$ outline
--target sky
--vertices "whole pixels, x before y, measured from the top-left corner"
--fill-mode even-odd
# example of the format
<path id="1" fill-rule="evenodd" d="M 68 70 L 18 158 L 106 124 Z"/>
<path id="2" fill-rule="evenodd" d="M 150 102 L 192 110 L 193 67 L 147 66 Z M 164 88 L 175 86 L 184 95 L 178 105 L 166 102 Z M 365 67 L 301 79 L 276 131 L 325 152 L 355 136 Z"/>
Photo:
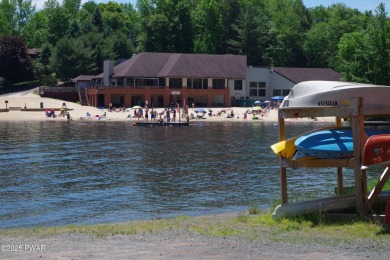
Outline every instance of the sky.
<path id="1" fill-rule="evenodd" d="M 362 12 L 369 10 L 373 11 L 373 13 L 380 3 L 384 3 L 389 17 L 390 11 L 390 0 L 346 0 L 342 1 L 332 0 L 303 0 L 304 5 L 308 8 L 317 6 L 322 5 L 326 7 L 336 3 L 344 3 L 348 7 L 357 9 Z M 46 0 L 32 0 L 32 4 L 35 4 L 37 10 L 42 9 Z M 135 6 L 137 0 L 112 0 L 115 2 L 131 3 Z M 93 0 L 97 3 L 103 2 L 106 3 L 110 0 Z M 84 3 L 88 0 L 82 0 L 82 3 Z M 63 0 L 56 0 L 61 3 Z"/>

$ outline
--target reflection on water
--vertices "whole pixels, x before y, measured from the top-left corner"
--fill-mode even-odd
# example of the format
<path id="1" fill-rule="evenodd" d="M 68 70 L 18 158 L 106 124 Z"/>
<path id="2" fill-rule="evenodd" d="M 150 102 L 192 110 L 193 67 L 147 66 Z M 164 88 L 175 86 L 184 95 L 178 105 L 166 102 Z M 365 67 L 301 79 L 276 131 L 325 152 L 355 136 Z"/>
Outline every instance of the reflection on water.
<path id="1" fill-rule="evenodd" d="M 269 146 L 278 141 L 278 129 L 274 125 L 260 122 L 240 123 L 229 122 L 219 123 L 197 122 L 189 127 L 132 127 L 130 122 L 81 122 L 7 122 L 0 125 L 0 179 L 0 227 L 51 226 L 73 224 L 89 224 L 185 215 L 211 214 L 230 211 L 244 210 L 255 204 L 262 208 L 267 208 L 280 199 L 278 164 L 277 157 L 273 155 Z M 289 197 L 299 198 L 316 197 L 333 194 L 333 190 L 336 185 L 336 177 L 333 169 L 300 169 L 288 172 Z M 312 129 L 313 125 L 296 125 L 287 130 L 293 135 Z M 354 177 L 346 171 L 345 175 L 347 184 Z"/>

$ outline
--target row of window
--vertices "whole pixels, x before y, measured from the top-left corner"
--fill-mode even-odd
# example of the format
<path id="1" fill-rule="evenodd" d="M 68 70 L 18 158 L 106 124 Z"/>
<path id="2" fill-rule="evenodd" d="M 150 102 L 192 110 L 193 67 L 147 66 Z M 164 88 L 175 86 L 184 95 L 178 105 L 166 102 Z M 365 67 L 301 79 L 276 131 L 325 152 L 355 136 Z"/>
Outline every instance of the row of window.
<path id="1" fill-rule="evenodd" d="M 137 87 L 146 86 L 165 86 L 167 81 L 163 78 L 127 78 L 127 86 L 133 86 Z M 187 78 L 187 89 L 208 89 L 208 79 L 196 78 Z M 182 89 L 183 85 L 182 78 L 170 78 L 169 83 L 169 88 L 174 89 Z M 212 79 L 212 89 L 225 89 L 225 79 Z M 117 82 L 113 81 L 111 84 L 113 85 L 122 86 L 124 85 L 124 78 L 117 78 Z M 242 80 L 235 80 L 235 90 L 242 90 Z M 96 82 L 99 84 L 101 81 Z"/>
<path id="2" fill-rule="evenodd" d="M 249 85 L 249 93 L 250 97 L 263 97 L 263 98 L 267 96 L 266 89 L 266 82 L 250 82 Z M 273 89 L 272 97 L 273 96 L 286 96 L 289 94 L 290 90 L 288 89 Z"/>
<path id="3" fill-rule="evenodd" d="M 165 86 L 166 82 L 165 78 L 127 78 L 127 85 L 130 86 L 151 86 L 149 87 Z M 250 97 L 266 97 L 266 82 L 249 82 L 249 93 Z M 187 89 L 208 89 L 208 79 L 204 78 L 187 78 Z M 182 78 L 171 78 L 169 81 L 169 88 L 174 89 L 182 89 L 183 85 Z M 225 79 L 212 79 L 212 89 L 225 89 Z M 291 90 L 287 89 L 274 89 L 272 95 L 275 96 L 287 96 Z M 243 90 L 243 80 L 234 80 L 234 90 Z M 117 83 L 113 82 L 112 86 L 113 85 L 124 86 L 124 78 L 117 78 Z"/>

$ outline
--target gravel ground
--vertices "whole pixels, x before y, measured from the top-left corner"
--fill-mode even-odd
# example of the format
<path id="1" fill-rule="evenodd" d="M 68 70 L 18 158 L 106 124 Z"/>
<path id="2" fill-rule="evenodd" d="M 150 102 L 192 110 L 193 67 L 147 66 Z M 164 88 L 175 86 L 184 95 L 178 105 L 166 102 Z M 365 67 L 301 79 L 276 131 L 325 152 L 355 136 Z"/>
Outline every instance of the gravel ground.
<path id="1" fill-rule="evenodd" d="M 146 232 L 134 235 L 112 235 L 101 237 L 85 233 L 68 233 L 57 235 L 41 235 L 21 234 L 13 235 L 1 233 L 0 242 L 1 246 L 0 259 L 291 259 L 389 259 L 390 251 L 390 242 L 386 236 L 376 240 L 362 239 L 349 242 L 340 242 L 322 238 L 320 234 L 309 234 L 309 239 L 300 239 L 308 236 L 307 232 L 301 236 L 297 233 L 289 232 L 275 235 L 269 226 L 256 227 L 244 225 L 243 232 L 248 233 L 256 228 L 257 239 L 252 239 L 236 236 L 223 237 L 219 236 L 207 236 L 191 231 L 192 224 L 208 223 L 204 226 L 224 225 L 228 219 L 235 217 L 238 213 L 229 213 L 202 217 L 188 218 L 184 222 L 176 221 L 178 226 L 151 233 Z"/>
<path id="2" fill-rule="evenodd" d="M 0 252 L 0 258 L 5 259 L 388 259 L 390 251 L 382 245 L 361 243 L 357 244 L 344 244 L 332 246 L 324 246 L 317 244 L 303 244 L 295 245 L 283 243 L 272 243 L 268 238 L 252 241 L 228 237 L 209 237 L 187 233 L 180 234 L 165 232 L 158 234 L 136 235 L 117 235 L 104 238 L 97 238 L 93 236 L 84 234 L 72 234 L 43 238 L 22 237 L 2 238 L 3 243 L 22 245 L 22 251 L 16 252 Z M 42 251 L 32 249 L 32 245 L 41 245 Z"/>

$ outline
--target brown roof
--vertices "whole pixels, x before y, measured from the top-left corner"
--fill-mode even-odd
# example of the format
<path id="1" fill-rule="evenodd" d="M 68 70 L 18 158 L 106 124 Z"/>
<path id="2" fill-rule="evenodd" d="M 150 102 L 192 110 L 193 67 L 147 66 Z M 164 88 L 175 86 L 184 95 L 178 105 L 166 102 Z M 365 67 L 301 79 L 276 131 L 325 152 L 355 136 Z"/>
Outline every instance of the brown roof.
<path id="1" fill-rule="evenodd" d="M 114 73 L 111 77 L 182 77 L 205 78 L 221 78 L 246 79 L 246 56 L 242 55 L 221 55 L 199 54 L 160 53 L 144 52 L 133 57 L 114 67 Z M 101 78 L 104 74 L 100 74 L 95 78 Z"/>
<path id="2" fill-rule="evenodd" d="M 72 80 L 73 82 L 82 81 L 90 81 L 95 77 L 92 75 L 80 75 Z"/>
<path id="3" fill-rule="evenodd" d="M 305 81 L 316 80 L 339 81 L 341 80 L 342 76 L 341 74 L 329 68 L 296 68 L 278 67 L 274 67 L 272 71 L 277 73 L 296 84 Z"/>

